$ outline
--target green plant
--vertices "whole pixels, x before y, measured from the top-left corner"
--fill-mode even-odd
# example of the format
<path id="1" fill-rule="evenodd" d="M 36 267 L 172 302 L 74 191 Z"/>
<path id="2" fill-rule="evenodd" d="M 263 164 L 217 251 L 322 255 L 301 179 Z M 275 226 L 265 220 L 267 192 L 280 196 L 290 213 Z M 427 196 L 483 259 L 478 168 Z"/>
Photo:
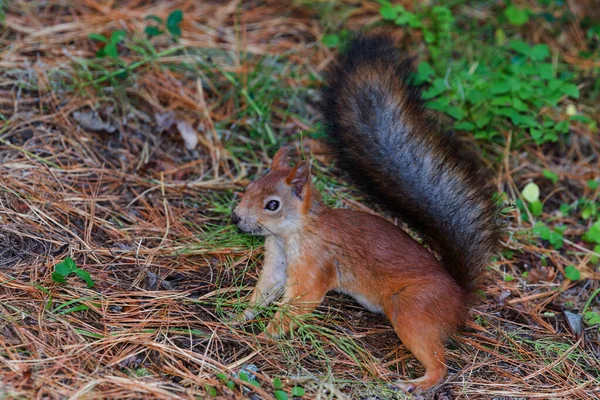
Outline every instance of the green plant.
<path id="1" fill-rule="evenodd" d="M 581 237 L 584 241 L 595 244 L 593 250 L 595 254 L 600 254 L 600 219 L 590 226 L 590 227 L 586 233 Z M 599 262 L 600 257 L 593 255 L 590 259 L 591 264 L 595 264 Z"/>
<path id="2" fill-rule="evenodd" d="M 551 61 L 549 48 L 545 43 L 532 46 L 521 40 L 507 40 L 503 38 L 497 43 L 488 43 L 460 32 L 460 43 L 455 43 L 453 33 L 458 31 L 452 12 L 448 7 L 434 6 L 415 13 L 406 11 L 402 6 L 381 1 L 380 14 L 384 20 L 422 32 L 431 62 L 424 61 L 419 64 L 414 79 L 415 84 L 426 84 L 427 88 L 422 94 L 429 108 L 442 112 L 455 120 L 454 129 L 473 132 L 476 138 L 492 141 L 502 141 L 502 132 L 513 131 L 517 139 L 512 142 L 516 147 L 526 140 L 532 140 L 537 143 L 556 142 L 561 135 L 569 132 L 569 121 L 587 117 L 576 115 L 563 115 L 559 107 L 566 98 L 579 98 L 579 88 L 572 82 L 573 74 L 561 73 Z M 527 11 L 510 6 L 504 12 L 511 24 L 518 25 L 525 23 L 529 15 Z M 457 58 L 452 51 L 459 46 L 468 48 L 478 56 L 472 58 L 463 56 Z M 540 109 L 548 107 L 555 111 L 551 114 L 545 113 L 541 116 Z"/>
<path id="3" fill-rule="evenodd" d="M 519 26 L 523 25 L 529 21 L 529 15 L 530 11 L 526 9 L 522 9 L 517 7 L 513 5 L 511 5 L 505 9 L 504 14 L 508 20 L 510 24 L 515 26 Z"/>
<path id="4" fill-rule="evenodd" d="M 52 307 L 53 299 L 51 294 L 49 290 L 46 288 L 34 282 L 33 281 L 32 285 L 44 293 L 48 296 L 48 300 L 46 302 L 45 308 L 46 310 L 50 310 Z"/>
<path id="5" fill-rule="evenodd" d="M 599 262 L 600 260 L 600 256 L 594 255 L 590 258 L 590 262 L 593 264 L 595 264 Z M 600 244 L 596 245 L 595 246 L 593 250 L 595 252 L 593 253 L 600 254 Z"/>
<path id="6" fill-rule="evenodd" d="M 568 215 L 575 210 L 577 206 L 573 204 L 568 204 L 564 203 L 559 206 L 559 210 L 561 214 L 565 216 Z"/>
<path id="7" fill-rule="evenodd" d="M 161 18 L 155 15 L 150 15 L 145 18 L 147 20 L 151 20 L 155 21 L 158 25 L 149 25 L 145 27 L 144 32 L 150 38 L 161 35 L 165 32 L 160 28 L 160 25 L 164 24 L 164 20 Z"/>
<path id="8" fill-rule="evenodd" d="M 555 173 L 554 172 L 547 169 L 546 169 L 542 171 L 543 176 L 547 178 L 554 184 L 555 184 L 558 182 L 559 178 L 559 176 Z"/>
<path id="9" fill-rule="evenodd" d="M 275 378 L 273 381 L 273 386 L 275 390 L 274 393 L 274 397 L 278 400 L 285 400 L 288 398 L 287 394 L 283 389 L 283 384 L 280 378 Z"/>
<path id="10" fill-rule="evenodd" d="M 235 387 L 235 382 L 229 379 L 226 374 L 222 373 L 217 373 L 216 375 L 229 389 L 233 390 Z"/>
<path id="11" fill-rule="evenodd" d="M 334 48 L 338 46 L 341 40 L 340 35 L 336 34 L 327 34 L 323 36 L 321 40 L 323 44 L 327 46 L 327 47 Z"/>
<path id="12" fill-rule="evenodd" d="M 82 301 L 91 300 L 98 296 L 93 296 L 82 298 L 78 298 L 67 301 L 63 303 L 52 309 L 53 301 L 53 297 L 48 289 L 34 282 L 33 281 L 32 285 L 44 293 L 48 296 L 45 307 L 46 310 L 51 310 L 55 313 L 59 315 L 63 315 L 74 312 L 87 310 L 90 308 L 86 305 Z M 70 305 L 80 303 L 82 304 L 76 305 L 72 306 Z M 99 304 L 95 304 L 95 306 L 100 306 Z"/>
<path id="13" fill-rule="evenodd" d="M 537 222 L 533 228 L 532 231 L 540 237 L 541 239 L 549 241 L 552 246 L 557 250 L 563 247 L 564 243 L 564 236 L 563 234 L 566 229 L 566 226 L 555 226 L 552 230 L 542 222 Z"/>
<path id="14" fill-rule="evenodd" d="M 283 381 L 277 377 L 273 379 L 273 389 L 274 387 L 273 395 L 276 400 L 286 400 L 290 398 L 284 388 Z M 249 373 L 241 370 L 237 377 L 242 381 L 250 384 L 261 389 L 261 384 L 253 377 Z M 236 383 L 232 380 L 224 373 L 217 373 L 216 375 L 219 380 L 227 386 L 230 390 L 234 390 L 236 387 Z M 293 386 L 291 389 L 292 396 L 297 397 L 301 397 L 305 395 L 305 389 L 300 386 Z M 249 389 L 247 388 L 242 388 L 242 391 Z M 216 396 L 216 388 L 215 393 L 212 397 Z"/>
<path id="15" fill-rule="evenodd" d="M 265 150 L 270 147 L 274 147 L 282 143 L 277 138 L 282 137 L 273 129 L 277 126 L 271 118 L 278 113 L 285 113 L 285 118 L 298 117 L 298 110 L 303 110 L 306 105 L 303 99 L 310 87 L 299 89 L 282 84 L 282 80 L 297 76 L 297 67 L 287 63 L 281 58 L 266 56 L 260 58 L 252 70 L 247 73 L 238 73 L 231 71 L 226 71 L 216 64 L 215 67 L 231 85 L 230 89 L 237 112 L 235 118 L 243 122 L 242 127 L 246 130 L 249 137 L 260 142 Z M 282 99 L 287 99 L 289 105 L 287 109 L 281 110 L 278 106 Z"/>
<path id="16" fill-rule="evenodd" d="M 598 216 L 598 204 L 594 201 L 581 198 L 583 199 L 579 199 L 578 204 L 579 208 L 581 208 L 581 217 L 585 220 L 587 220 Z"/>
<path id="17" fill-rule="evenodd" d="M 595 290 L 586 302 L 582 312 L 585 321 L 587 325 L 591 326 L 596 325 L 600 325 L 600 313 L 593 311 L 587 311 L 595 298 L 600 292 L 600 288 Z"/>
<path id="18" fill-rule="evenodd" d="M 157 25 L 150 25 L 145 28 L 144 31 L 150 38 L 161 35 L 165 32 L 160 28 L 166 29 L 172 36 L 176 37 L 180 37 L 182 33 L 181 30 L 180 25 L 183 20 L 183 13 L 180 9 L 176 9 L 169 14 L 167 18 L 166 22 L 161 18 L 155 15 L 150 15 L 146 17 L 147 20 L 151 20 L 157 23 Z"/>
<path id="19" fill-rule="evenodd" d="M 300 397 L 304 396 L 306 392 L 304 388 L 299 386 L 293 386 L 291 390 L 292 396 L 296 397 Z"/>
<path id="20" fill-rule="evenodd" d="M 588 311 L 584 313 L 584 321 L 585 321 L 587 325 L 592 326 L 596 325 L 600 325 L 600 314 L 597 312 L 592 311 Z"/>
<path id="21" fill-rule="evenodd" d="M 78 87 L 93 86 L 100 90 L 100 83 L 108 81 L 113 88 L 119 88 L 122 83 L 134 70 L 159 58 L 179 51 L 183 47 L 177 47 L 158 52 L 151 41 L 144 38 L 139 38 L 135 35 L 129 38 L 125 30 L 115 30 L 109 36 L 98 33 L 92 33 L 87 36 L 100 46 L 95 54 L 96 59 L 92 60 L 76 58 L 74 60 L 84 81 Z M 175 10 L 168 15 L 166 22 L 156 15 L 151 15 L 146 18 L 155 22 L 157 24 L 148 26 L 143 30 L 149 38 L 163 34 L 165 29 L 172 37 L 177 38 L 181 36 L 181 29 L 180 25 L 183 19 L 183 11 Z M 127 63 L 123 55 L 132 56 L 134 60 Z M 102 76 L 96 77 L 99 73 Z"/>
<path id="22" fill-rule="evenodd" d="M 255 379 L 250 377 L 249 377 L 247 372 L 242 371 L 242 372 L 239 373 L 239 379 L 252 385 L 257 387 L 261 387 L 260 383 Z"/>
<path id="23" fill-rule="evenodd" d="M 529 209 L 531 213 L 535 216 L 541 216 L 543 209 L 543 204 L 539 201 L 540 191 L 538 185 L 533 182 L 529 182 L 524 188 L 521 193 L 523 197 L 529 204 Z"/>
<path id="24" fill-rule="evenodd" d="M 208 396 L 213 397 L 217 397 L 218 394 L 216 388 L 207 384 L 205 384 L 205 390 Z"/>
<path id="25" fill-rule="evenodd" d="M 580 95 L 577 86 L 570 82 L 568 74 L 556 79 L 553 64 L 546 61 L 549 57 L 549 48 L 545 45 L 538 45 L 531 47 L 520 40 L 513 40 L 506 51 L 487 54 L 476 64 L 471 64 L 465 59 L 457 60 L 454 64 L 444 65 L 445 61 L 436 61 L 433 66 L 425 63 L 419 66 L 417 80 L 430 83 L 430 87 L 423 93 L 423 97 L 429 100 L 429 107 L 445 113 L 456 120 L 454 127 L 459 130 L 472 131 L 478 139 L 497 140 L 501 132 L 516 128 L 517 133 L 528 132 L 531 139 L 538 143 L 558 141 L 559 135 L 569 132 L 569 119 L 562 118 L 558 122 L 546 115 L 540 118 L 539 111 L 544 107 L 556 108 L 562 99 L 568 97 L 576 98 Z M 518 134 L 517 139 L 523 140 L 522 134 Z"/>
<path id="26" fill-rule="evenodd" d="M 151 376 L 151 373 L 145 368 L 142 367 L 140 368 L 135 369 L 135 375 L 136 377 L 140 377 Z"/>
<path id="27" fill-rule="evenodd" d="M 52 311 L 59 315 L 63 315 L 74 312 L 81 311 L 89 310 L 89 307 L 82 302 L 88 300 L 95 298 L 95 296 L 91 296 L 93 297 L 79 298 L 73 299 L 65 302 L 56 307 Z M 82 304 L 74 305 L 78 303 Z M 96 306 L 100 306 L 97 303 Z"/>
<path id="28" fill-rule="evenodd" d="M 55 265 L 55 270 L 52 274 L 52 279 L 56 282 L 66 284 L 67 282 L 66 277 L 73 273 L 78 276 L 86 282 L 88 288 L 92 288 L 95 284 L 88 272 L 84 270 L 77 267 L 73 259 L 68 256 L 64 261 Z"/>
<path id="29" fill-rule="evenodd" d="M 600 245 L 600 219 L 593 224 L 583 236 L 582 238 L 583 240 L 591 243 L 595 243 Z"/>
<path id="30" fill-rule="evenodd" d="M 181 37 L 181 30 L 180 25 L 183 19 L 183 12 L 178 9 L 170 13 L 167 18 L 166 25 L 168 31 L 173 35 L 177 37 Z"/>
<path id="31" fill-rule="evenodd" d="M 287 393 L 282 389 L 284 389 L 283 384 L 280 378 L 275 378 L 273 381 L 273 386 L 275 390 L 274 393 L 274 397 L 278 400 L 286 400 L 289 398 Z M 294 397 L 303 397 L 305 394 L 305 389 L 300 386 L 293 386 L 291 389 L 291 395 Z"/>
<path id="32" fill-rule="evenodd" d="M 579 270 L 573 265 L 570 265 L 565 268 L 565 277 L 570 280 L 572 281 L 576 281 L 581 279 L 581 274 Z"/>
<path id="33" fill-rule="evenodd" d="M 383 20 L 391 22 L 397 25 L 405 26 L 422 31 L 424 40 L 428 43 L 432 56 L 439 56 L 443 50 L 441 46 L 446 45 L 451 38 L 451 32 L 454 26 L 455 20 L 451 11 L 448 7 L 442 6 L 434 6 L 430 8 L 426 8 L 420 13 L 415 13 L 407 11 L 402 5 L 395 5 L 386 0 L 380 0 L 380 14 Z"/>
<path id="34" fill-rule="evenodd" d="M 108 38 L 102 34 L 92 33 L 88 35 L 89 39 L 100 42 L 104 44 L 96 53 L 96 57 L 101 58 L 106 56 L 114 58 L 118 58 L 119 56 L 117 45 L 126 38 L 126 32 L 123 30 L 118 30 L 111 33 L 110 38 Z"/>

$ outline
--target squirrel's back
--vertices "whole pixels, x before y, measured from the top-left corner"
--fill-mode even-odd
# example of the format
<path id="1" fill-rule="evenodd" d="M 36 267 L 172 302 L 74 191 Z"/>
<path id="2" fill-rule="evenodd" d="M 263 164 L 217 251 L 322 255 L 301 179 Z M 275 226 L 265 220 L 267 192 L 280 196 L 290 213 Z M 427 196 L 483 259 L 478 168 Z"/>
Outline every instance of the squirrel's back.
<path id="1" fill-rule="evenodd" d="M 383 31 L 359 36 L 352 40 L 346 51 L 329 70 L 321 106 L 326 129 L 340 166 L 365 193 L 420 232 L 426 241 L 441 257 L 444 266 L 461 287 L 470 293 L 476 288 L 481 272 L 498 246 L 499 232 L 497 209 L 492 200 L 494 191 L 490 178 L 476 156 L 469 151 L 450 132 L 443 132 L 425 110 L 418 89 L 409 83 L 412 66 L 409 60 L 402 58 L 394 39 Z"/>

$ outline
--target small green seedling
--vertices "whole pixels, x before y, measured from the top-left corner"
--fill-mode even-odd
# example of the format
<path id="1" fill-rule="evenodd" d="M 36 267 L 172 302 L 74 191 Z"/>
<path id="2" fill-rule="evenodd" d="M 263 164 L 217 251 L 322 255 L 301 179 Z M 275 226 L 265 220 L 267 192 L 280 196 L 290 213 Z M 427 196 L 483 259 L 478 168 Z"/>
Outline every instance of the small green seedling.
<path id="1" fill-rule="evenodd" d="M 218 394 L 216 388 L 207 384 L 205 386 L 205 390 L 208 396 L 213 397 L 217 397 Z"/>
<path id="2" fill-rule="evenodd" d="M 167 30 L 175 37 L 181 37 L 181 30 L 180 25 L 183 19 L 183 12 L 178 9 L 170 13 L 167 18 L 166 25 Z"/>
<path id="3" fill-rule="evenodd" d="M 251 384 L 255 386 L 260 388 L 261 387 L 260 383 L 256 380 L 255 379 L 251 379 L 246 372 L 240 372 L 239 375 L 239 379 L 243 381 Z"/>
<path id="4" fill-rule="evenodd" d="M 275 390 L 274 395 L 277 400 L 285 400 L 289 399 L 287 394 L 283 389 L 283 384 L 280 378 L 275 378 L 273 381 L 273 385 Z"/>
<path id="5" fill-rule="evenodd" d="M 344 47 L 348 42 L 351 36 L 350 31 L 344 29 L 336 33 L 330 34 L 326 34 L 322 36 L 321 41 L 324 45 L 330 48 L 337 48 L 343 50 Z"/>
<path id="6" fill-rule="evenodd" d="M 165 32 L 158 27 L 164 23 L 163 19 L 155 15 L 150 15 L 145 18 L 147 20 L 152 20 L 156 22 L 159 26 L 152 25 L 147 26 L 144 30 L 147 36 L 151 38 L 157 36 L 161 35 Z"/>
<path id="7" fill-rule="evenodd" d="M 284 390 L 284 384 L 280 378 L 277 377 L 273 379 L 273 388 L 275 389 L 273 393 L 275 400 L 288 400 L 289 398 L 288 394 Z M 216 374 L 217 378 L 229 388 L 229 389 L 234 390 L 236 386 L 235 382 L 229 379 L 225 373 L 220 372 Z M 259 382 L 254 379 L 250 378 L 247 373 L 243 371 L 239 373 L 239 379 L 260 388 L 261 386 Z M 291 390 L 291 395 L 294 397 L 303 397 L 306 393 L 305 389 L 300 386 L 293 386 Z"/>
<path id="8" fill-rule="evenodd" d="M 76 274 L 78 276 L 84 280 L 89 288 L 92 288 L 95 284 L 88 272 L 77 267 L 73 259 L 68 256 L 64 261 L 55 265 L 55 270 L 52 274 L 52 279 L 56 282 L 64 284 L 68 283 L 67 282 L 66 277 L 72 273 Z"/>
<path id="9" fill-rule="evenodd" d="M 570 265 L 565 268 L 565 277 L 570 280 L 572 281 L 576 281 L 581 279 L 581 274 L 579 270 L 573 265 Z"/>
<path id="10" fill-rule="evenodd" d="M 321 38 L 321 42 L 326 46 L 330 48 L 334 48 L 338 46 L 340 42 L 340 36 L 336 34 L 326 34 Z"/>
<path id="11" fill-rule="evenodd" d="M 229 389 L 233 390 L 235 387 L 235 382 L 229 379 L 226 374 L 222 373 L 217 373 L 216 375 Z"/>
<path id="12" fill-rule="evenodd" d="M 96 57 L 101 58 L 106 56 L 114 58 L 118 58 L 119 56 L 117 46 L 126 36 L 126 32 L 123 30 L 118 30 L 111 33 L 110 39 L 103 35 L 94 33 L 88 35 L 88 38 L 95 41 L 97 41 L 106 44 L 96 52 Z"/>
<path id="13" fill-rule="evenodd" d="M 273 382 L 273 386 L 275 390 L 274 395 L 275 399 L 280 400 L 287 400 L 290 398 L 284 390 L 284 386 L 280 378 L 274 378 Z M 294 397 L 301 397 L 305 395 L 305 389 L 299 386 L 294 386 L 291 390 L 291 395 Z"/>
<path id="14" fill-rule="evenodd" d="M 545 169 L 542 173 L 544 177 L 545 177 L 550 180 L 553 184 L 556 184 L 558 182 L 559 178 L 559 176 L 551 170 Z"/>
<path id="15" fill-rule="evenodd" d="M 539 201 L 540 191 L 538 185 L 533 182 L 531 182 L 526 185 L 522 191 L 522 195 L 525 200 L 530 204 L 529 208 L 531 212 L 534 216 L 541 216 L 543 209 L 543 204 Z"/>
<path id="16" fill-rule="evenodd" d="M 600 244 L 600 220 L 597 220 L 582 237 L 584 241 L 593 243 Z"/>
<path id="17" fill-rule="evenodd" d="M 590 258 L 590 263 L 595 264 L 597 264 L 600 260 L 600 259 L 598 256 L 594 255 Z M 594 253 L 600 254 L 600 243 L 593 248 Z"/>
<path id="18" fill-rule="evenodd" d="M 598 204 L 595 202 L 590 200 L 584 199 L 580 199 L 579 203 L 580 203 L 582 209 L 581 213 L 581 217 L 585 220 L 589 219 L 598 215 Z"/>
<path id="19" fill-rule="evenodd" d="M 588 326 L 600 325 L 600 314 L 595 311 L 588 311 L 589 308 L 596 296 L 600 293 L 600 289 L 596 289 L 587 301 L 582 312 L 584 320 Z"/>
<path id="20" fill-rule="evenodd" d="M 510 24 L 516 26 L 521 26 L 529 21 L 529 17 L 528 10 L 519 8 L 512 5 L 505 10 L 504 14 L 507 18 Z"/>
<path id="21" fill-rule="evenodd" d="M 531 182 L 526 185 L 522 191 L 522 196 L 530 203 L 532 203 L 538 200 L 539 200 L 540 192 L 538 185 L 532 182 Z"/>
<path id="22" fill-rule="evenodd" d="M 275 390 L 274 395 L 275 399 L 278 400 L 288 400 L 289 398 L 286 392 L 282 390 Z"/>
<path id="23" fill-rule="evenodd" d="M 552 246 L 557 250 L 563 247 L 564 243 L 564 231 L 566 230 L 566 226 L 559 225 L 551 229 L 542 222 L 537 222 L 532 229 L 533 233 L 539 236 L 541 239 L 549 241 Z"/>
<path id="24" fill-rule="evenodd" d="M 588 311 L 584 313 L 584 320 L 588 326 L 600 325 L 600 314 L 596 312 L 592 311 Z"/>
<path id="25" fill-rule="evenodd" d="M 296 397 L 300 397 L 304 396 L 306 392 L 304 388 L 299 386 L 294 386 L 291 391 L 292 396 Z"/>
<path id="26" fill-rule="evenodd" d="M 145 28 L 144 31 L 149 38 L 150 38 L 162 35 L 164 33 L 163 26 L 172 36 L 177 37 L 181 37 L 181 30 L 180 25 L 183 19 L 183 13 L 179 8 L 170 13 L 167 18 L 166 22 L 161 18 L 155 15 L 149 15 L 144 19 L 154 21 L 159 25 L 150 25 Z"/>

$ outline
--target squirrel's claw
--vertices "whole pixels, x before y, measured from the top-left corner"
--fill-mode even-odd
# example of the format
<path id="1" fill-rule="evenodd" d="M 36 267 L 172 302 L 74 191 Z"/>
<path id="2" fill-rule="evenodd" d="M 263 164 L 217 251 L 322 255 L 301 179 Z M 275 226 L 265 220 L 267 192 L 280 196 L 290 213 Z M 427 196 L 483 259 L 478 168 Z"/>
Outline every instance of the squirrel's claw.
<path id="1" fill-rule="evenodd" d="M 412 394 L 420 388 L 416 385 L 410 381 L 397 381 L 387 386 L 391 389 L 396 390 L 401 390 L 406 393 Z"/>
<path id="2" fill-rule="evenodd" d="M 254 317 L 254 313 L 250 310 L 246 310 L 240 313 L 234 313 L 232 312 L 228 313 L 228 318 L 226 322 L 228 325 L 233 326 L 239 326 L 244 324 L 248 321 Z"/>
<path id="3" fill-rule="evenodd" d="M 274 342 L 277 337 L 275 337 L 270 334 L 266 331 L 264 331 L 258 335 L 257 334 L 257 338 L 260 340 L 263 340 L 269 342 Z"/>
<path id="4" fill-rule="evenodd" d="M 418 379 L 403 381 L 396 381 L 391 385 L 407 393 L 413 394 L 416 392 L 425 391 L 429 389 L 439 381 L 436 379 L 430 379 L 427 375 Z"/>

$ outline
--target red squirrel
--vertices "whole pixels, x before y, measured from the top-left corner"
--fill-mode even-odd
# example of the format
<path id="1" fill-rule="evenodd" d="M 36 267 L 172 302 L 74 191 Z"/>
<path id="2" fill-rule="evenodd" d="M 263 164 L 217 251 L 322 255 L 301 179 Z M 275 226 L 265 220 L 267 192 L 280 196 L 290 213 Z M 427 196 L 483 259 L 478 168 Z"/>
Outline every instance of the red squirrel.
<path id="1" fill-rule="evenodd" d="M 356 36 L 327 73 L 321 106 L 326 131 L 339 166 L 370 198 L 418 231 L 431 250 L 426 249 L 400 228 L 382 217 L 359 211 L 328 208 L 311 182 L 310 165 L 305 160 L 289 167 L 289 149 L 283 148 L 274 155 L 270 172 L 249 184 L 230 218 L 242 231 L 266 237 L 263 269 L 251 297 L 251 307 L 237 317 L 238 323 L 252 319 L 259 308 L 273 302 L 281 295 L 290 306 L 290 313 L 277 312 L 266 328 L 267 336 L 276 337 L 293 329 L 294 316 L 312 312 L 331 290 L 348 294 L 370 311 L 385 314 L 402 342 L 425 367 L 425 375 L 417 379 L 399 382 L 398 386 L 407 391 L 428 389 L 443 380 L 447 372 L 444 356 L 444 343 L 464 322 L 483 270 L 498 246 L 500 232 L 490 179 L 482 165 L 452 134 L 443 132 L 424 108 L 418 88 L 410 85 L 411 63 L 402 58 L 393 36 L 383 32 L 373 32 Z"/>

